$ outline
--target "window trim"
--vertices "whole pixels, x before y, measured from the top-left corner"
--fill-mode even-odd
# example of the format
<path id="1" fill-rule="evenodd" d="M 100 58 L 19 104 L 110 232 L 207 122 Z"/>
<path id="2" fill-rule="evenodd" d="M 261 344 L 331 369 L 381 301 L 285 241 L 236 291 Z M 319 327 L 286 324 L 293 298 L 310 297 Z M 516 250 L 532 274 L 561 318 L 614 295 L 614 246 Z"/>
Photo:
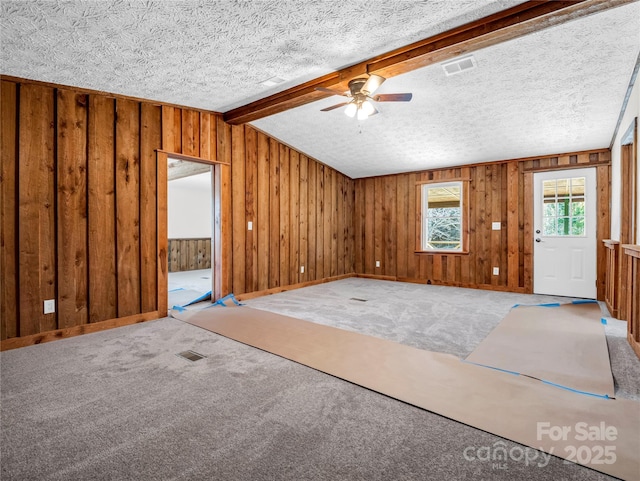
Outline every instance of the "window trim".
<path id="1" fill-rule="evenodd" d="M 415 253 L 432 255 L 434 254 L 445 255 L 468 255 L 469 235 L 469 187 L 470 179 L 460 178 L 454 178 L 450 179 L 442 179 L 416 182 L 416 207 L 417 212 Z M 461 185 L 462 194 L 461 201 L 461 248 L 457 250 L 439 249 L 423 249 L 422 245 L 423 229 L 423 188 L 424 184 L 436 185 L 438 184 L 443 185 L 457 183 Z"/>

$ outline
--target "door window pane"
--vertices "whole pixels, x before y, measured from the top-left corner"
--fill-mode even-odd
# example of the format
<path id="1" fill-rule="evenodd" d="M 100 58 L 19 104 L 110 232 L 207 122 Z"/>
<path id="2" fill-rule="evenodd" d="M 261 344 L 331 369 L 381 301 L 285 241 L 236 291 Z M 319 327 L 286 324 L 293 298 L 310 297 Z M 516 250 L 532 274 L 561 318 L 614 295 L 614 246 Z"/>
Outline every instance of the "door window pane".
<path id="1" fill-rule="evenodd" d="M 543 180 L 543 236 L 585 236 L 585 177 L 575 177 L 575 178 Z"/>

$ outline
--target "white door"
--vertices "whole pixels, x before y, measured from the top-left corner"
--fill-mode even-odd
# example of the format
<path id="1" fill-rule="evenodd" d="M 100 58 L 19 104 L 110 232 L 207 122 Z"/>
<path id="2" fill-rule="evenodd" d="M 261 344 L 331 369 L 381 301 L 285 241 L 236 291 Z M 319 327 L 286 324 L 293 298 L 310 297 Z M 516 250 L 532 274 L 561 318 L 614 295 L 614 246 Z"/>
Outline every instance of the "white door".
<path id="1" fill-rule="evenodd" d="M 587 168 L 534 173 L 534 275 L 533 284 L 535 293 L 595 299 L 596 295 L 596 179 L 595 168 Z"/>

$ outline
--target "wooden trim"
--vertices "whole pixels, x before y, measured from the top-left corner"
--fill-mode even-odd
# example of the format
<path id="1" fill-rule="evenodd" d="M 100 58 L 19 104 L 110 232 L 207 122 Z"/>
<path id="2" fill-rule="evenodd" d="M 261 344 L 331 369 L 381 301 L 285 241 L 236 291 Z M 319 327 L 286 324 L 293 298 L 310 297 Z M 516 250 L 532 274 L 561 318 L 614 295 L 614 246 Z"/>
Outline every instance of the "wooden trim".
<path id="1" fill-rule="evenodd" d="M 301 288 L 325 283 L 339 280 L 354 277 L 359 277 L 358 275 L 351 273 L 340 275 L 330 277 L 326 277 L 321 279 L 296 283 L 263 290 L 240 294 L 235 296 L 239 301 L 247 300 L 268 295 L 275 294 Z"/>
<path id="2" fill-rule="evenodd" d="M 624 251 L 625 255 L 631 256 L 633 257 L 640 258 L 640 245 L 636 245 L 625 244 L 621 245 L 621 247 Z"/>
<path id="3" fill-rule="evenodd" d="M 532 167 L 523 169 L 526 172 L 531 172 L 536 173 L 552 171 L 561 170 L 569 170 L 583 168 L 587 167 L 608 166 L 612 164 L 610 160 L 591 162 L 587 164 L 576 164 L 560 165 L 545 167 Z"/>
<path id="4" fill-rule="evenodd" d="M 607 239 L 602 241 L 606 249 L 605 283 L 605 293 L 604 297 L 605 303 L 612 317 L 618 318 L 619 314 L 619 306 L 618 301 L 620 280 L 619 271 L 619 249 L 620 243 L 616 240 Z"/>
<path id="5" fill-rule="evenodd" d="M 232 124 L 246 123 L 318 100 L 329 96 L 329 94 L 317 91 L 317 87 L 333 88 L 339 90 L 347 90 L 348 81 L 355 77 L 370 74 L 377 74 L 389 78 L 455 57 L 461 54 L 481 49 L 608 9 L 628 3 L 633 0 L 578 0 L 576 1 L 555 1 L 551 2 L 529 1 L 412 44 L 372 58 L 356 64 L 235 109 L 224 114 L 224 120 Z"/>
<path id="6" fill-rule="evenodd" d="M 157 192 L 156 196 L 157 216 L 157 300 L 157 309 L 160 317 L 166 317 L 168 310 L 168 208 L 167 204 L 168 192 L 168 175 L 167 152 L 157 151 Z"/>
<path id="7" fill-rule="evenodd" d="M 80 325 L 16 338 L 7 339 L 0 342 L 0 351 L 4 351 L 58 340 L 101 331 L 124 326 L 158 319 L 165 316 L 160 315 L 158 311 L 145 313 L 93 323 Z"/>
<path id="8" fill-rule="evenodd" d="M 629 343 L 640 359 L 640 245 L 622 244 L 620 247 L 622 254 L 623 262 L 626 266 L 625 277 L 621 280 L 628 288 L 624 311 L 626 315 L 628 335 L 627 338 Z"/>
<path id="9" fill-rule="evenodd" d="M 212 165 L 221 164 L 226 165 L 230 165 L 230 163 L 213 159 L 208 159 L 200 157 L 178 153 L 167 150 L 162 149 L 158 149 L 157 152 L 165 153 L 169 157 L 180 160 L 183 160 L 191 162 L 202 163 Z"/>
<path id="10" fill-rule="evenodd" d="M 419 180 L 415 182 L 415 185 L 431 184 L 461 182 L 471 182 L 471 178 L 453 178 L 451 179 L 443 180 L 439 179 L 425 180 Z M 450 169 L 451 167 L 447 168 Z M 394 175 L 396 174 L 391 174 Z"/>

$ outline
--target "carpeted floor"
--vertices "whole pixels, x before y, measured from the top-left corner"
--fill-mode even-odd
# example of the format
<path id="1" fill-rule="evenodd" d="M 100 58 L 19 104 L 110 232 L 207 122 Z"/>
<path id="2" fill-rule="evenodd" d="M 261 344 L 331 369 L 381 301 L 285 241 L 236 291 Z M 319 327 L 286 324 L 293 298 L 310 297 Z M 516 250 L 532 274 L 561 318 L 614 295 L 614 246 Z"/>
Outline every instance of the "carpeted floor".
<path id="1" fill-rule="evenodd" d="M 555 458 L 545 459 L 541 453 L 411 406 L 170 318 L 1 353 L 0 357 L 2 417 L 1 472 L 3 480 L 289 480 L 560 479 L 601 480 L 609 477 Z M 358 279 L 345 280 L 247 301 L 252 306 L 395 340 L 418 347 L 463 356 L 469 353 L 515 303 L 549 302 L 549 298 Z M 640 362 L 621 340 L 622 326 L 610 321 L 607 333 L 619 395 L 632 398 L 640 393 Z M 208 357 L 193 363 L 174 355 L 189 348 Z M 507 456 L 501 462 L 492 457 L 506 449 Z"/>

